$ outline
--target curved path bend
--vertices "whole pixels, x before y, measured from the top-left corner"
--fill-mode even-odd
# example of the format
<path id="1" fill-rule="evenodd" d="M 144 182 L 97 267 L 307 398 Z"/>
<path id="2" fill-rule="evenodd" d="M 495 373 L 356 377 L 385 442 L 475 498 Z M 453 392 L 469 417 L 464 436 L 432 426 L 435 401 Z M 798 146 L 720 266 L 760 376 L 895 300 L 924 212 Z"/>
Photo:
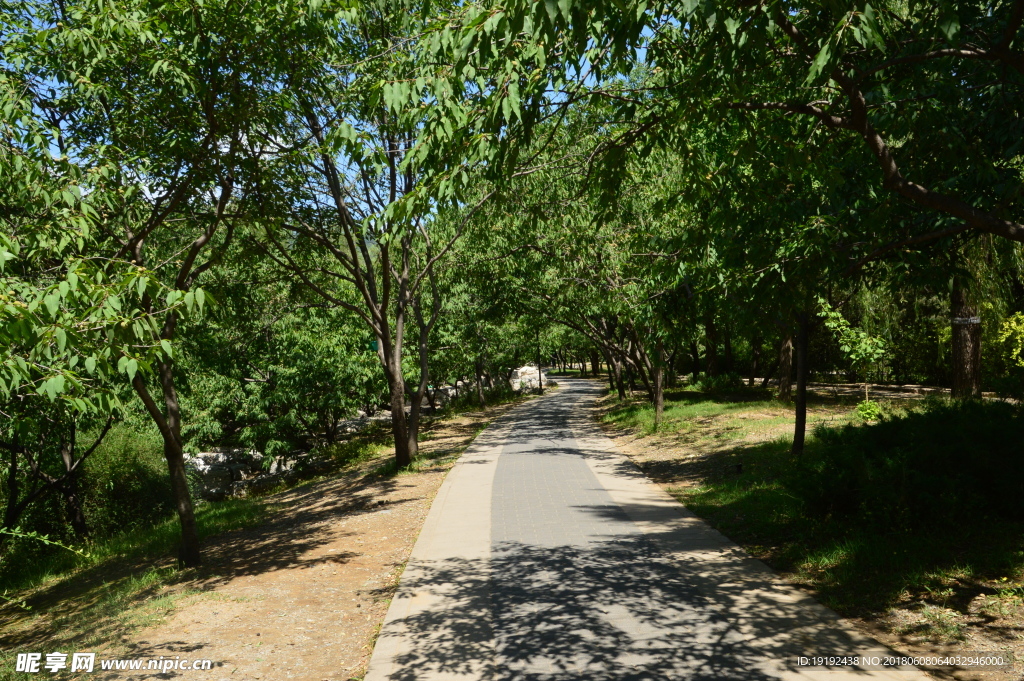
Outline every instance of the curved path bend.
<path id="1" fill-rule="evenodd" d="M 568 681 L 639 681 L 669 679 L 921 679 L 928 677 L 913 668 L 818 669 L 797 666 L 797 655 L 887 655 L 888 649 L 843 627 L 836 614 L 779 580 L 768 568 L 697 518 L 642 475 L 589 420 L 584 409 L 602 393 L 598 383 L 566 379 L 560 389 L 511 411 L 482 433 L 451 470 L 434 501 L 377 640 L 365 681 Z"/>

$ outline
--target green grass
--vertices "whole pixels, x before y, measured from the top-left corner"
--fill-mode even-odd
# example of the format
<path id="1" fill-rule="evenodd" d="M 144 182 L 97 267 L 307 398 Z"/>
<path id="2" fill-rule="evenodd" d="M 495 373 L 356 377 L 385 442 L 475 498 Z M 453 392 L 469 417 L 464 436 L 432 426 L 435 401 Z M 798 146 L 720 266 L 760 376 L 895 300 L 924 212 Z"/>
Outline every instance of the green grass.
<path id="1" fill-rule="evenodd" d="M 648 401 L 627 401 L 615 406 L 603 417 L 603 421 L 618 427 L 637 431 L 644 435 L 651 435 L 657 432 L 666 433 L 692 431 L 697 425 L 696 420 L 755 411 L 765 411 L 776 413 L 786 410 L 779 403 L 764 399 L 764 395 L 759 391 L 719 398 L 712 397 L 692 390 L 680 389 L 667 391 L 662 423 L 656 426 L 654 410 Z M 779 415 L 780 422 L 785 422 L 787 416 Z"/>
<path id="2" fill-rule="evenodd" d="M 21 598 L 27 598 L 30 610 L 21 612 L 22 624 L 31 624 L 35 617 L 43 616 L 54 608 L 63 613 L 52 618 L 44 650 L 31 650 L 27 652 L 122 650 L 121 642 L 135 631 L 155 624 L 174 608 L 176 601 L 200 593 L 194 589 L 167 589 L 191 577 L 194 572 L 167 565 L 152 565 L 153 560 L 166 563 L 175 555 L 180 536 L 180 527 L 175 517 L 150 527 L 140 528 L 93 543 L 85 557 L 67 552 L 42 556 L 38 562 L 22 566 L 21 570 L 5 575 L 7 587 L 19 590 Z M 265 520 L 269 512 L 266 503 L 248 498 L 197 506 L 196 517 L 200 538 L 257 525 Z M 0 681 L 34 678 L 39 676 L 14 672 L 15 653 L 21 651 L 0 651 Z M 13 605 L 8 605 L 7 627 L 18 619 Z M 74 610 L 64 607 L 69 600 L 76 604 Z"/>
<path id="3" fill-rule="evenodd" d="M 390 446 L 393 441 L 390 431 L 385 432 L 382 428 L 371 432 L 364 432 L 350 440 L 327 446 L 317 450 L 316 454 L 328 457 L 339 466 L 353 466 L 374 459 Z"/>
<path id="4" fill-rule="evenodd" d="M 35 554 L 34 560 L 6 566 L 3 574 L 5 588 L 15 591 L 33 588 L 57 580 L 63 580 L 84 569 L 100 567 L 114 561 L 129 561 L 147 557 L 174 555 L 180 539 L 180 525 L 176 516 L 151 526 L 136 528 L 125 533 L 112 536 L 81 547 L 85 555 L 59 550 Z M 233 499 L 213 504 L 199 503 L 195 509 L 198 531 L 201 539 L 227 531 L 257 525 L 267 517 L 266 503 L 255 499 Z"/>
<path id="5" fill-rule="evenodd" d="M 104 583 L 77 597 L 86 604 L 78 610 L 54 617 L 51 628 L 55 634 L 42 645 L 28 650 L 0 651 L 0 681 L 11 681 L 35 678 L 39 675 L 14 672 L 17 652 L 49 652 L 56 650 L 63 652 L 103 652 L 104 657 L 123 654 L 126 650 L 121 643 L 135 631 L 156 624 L 173 609 L 179 600 L 200 594 L 200 590 L 192 589 L 165 590 L 182 578 L 180 570 L 168 567 L 153 567 L 123 578 Z"/>
<path id="6" fill-rule="evenodd" d="M 815 589 L 825 604 L 848 616 L 877 615 L 899 605 L 916 604 L 924 624 L 914 631 L 942 642 L 965 636 L 960 616 L 980 593 L 993 611 L 1024 600 L 1024 460 L 1020 443 L 1024 441 L 1024 414 L 1019 408 L 1000 403 L 883 403 L 879 422 L 868 423 L 855 411 L 855 402 L 816 398 L 809 414 L 810 430 L 804 455 L 799 461 L 790 454 L 793 407 L 766 400 L 764 392 L 746 389 L 713 395 L 686 388 L 669 392 L 662 425 L 655 429 L 653 409 L 645 400 L 615 404 L 602 418 L 607 423 L 652 439 L 654 448 L 663 436 L 691 458 L 678 460 L 679 470 L 692 474 L 692 456 L 699 455 L 702 485 L 670 490 L 682 503 L 770 566 Z M 650 463 L 661 476 L 676 464 L 662 459 Z M 754 432 L 765 436 L 731 445 Z"/>
<path id="7" fill-rule="evenodd" d="M 743 471 L 709 477 L 701 487 L 671 490 L 682 503 L 769 564 L 817 590 L 826 604 L 849 616 L 880 613 L 902 602 L 923 602 L 930 635 L 939 640 L 956 639 L 961 631 L 949 612 L 966 610 L 967 604 L 981 592 L 997 597 L 994 584 L 1003 584 L 1008 599 L 1024 575 L 1024 495 L 1019 494 L 1021 434 L 1024 420 L 1019 411 L 1004 405 L 930 405 L 914 410 L 898 410 L 878 424 L 822 431 L 810 439 L 801 461 L 791 458 L 788 437 L 742 450 Z"/>
<path id="8" fill-rule="evenodd" d="M 0 579 L 9 599 L 27 601 L 30 610 L 20 610 L 15 604 L 6 605 L 6 634 L 50 613 L 62 613 L 46 626 L 47 650 L 62 650 L 61 645 L 79 650 L 119 649 L 120 642 L 136 630 L 154 624 L 175 608 L 175 602 L 199 592 L 178 585 L 192 578 L 194 570 L 180 570 L 173 565 L 180 538 L 180 527 L 176 515 L 100 538 L 80 547 L 87 556 L 52 547 L 34 546 L 29 539 L 12 540 L 0 569 Z M 196 504 L 196 518 L 200 539 L 262 524 L 273 510 L 261 497 Z M 303 485 L 335 476 L 339 470 L 377 459 L 390 447 L 390 429 L 376 425 L 350 439 L 319 450 L 317 455 L 329 457 L 335 465 L 335 472 L 302 481 Z M 0 681 L 36 677 L 14 672 L 14 654 L 0 651 Z"/>

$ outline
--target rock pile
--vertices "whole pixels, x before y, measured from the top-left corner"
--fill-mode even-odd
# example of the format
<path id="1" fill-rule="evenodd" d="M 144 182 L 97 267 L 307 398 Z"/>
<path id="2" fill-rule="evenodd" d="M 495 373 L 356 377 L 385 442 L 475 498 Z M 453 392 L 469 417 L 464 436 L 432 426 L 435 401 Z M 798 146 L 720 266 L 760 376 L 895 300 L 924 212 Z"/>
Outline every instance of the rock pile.
<path id="1" fill-rule="evenodd" d="M 538 379 L 538 368 L 534 365 L 528 364 L 512 372 L 510 380 L 511 388 L 518 392 L 530 392 L 538 389 L 538 381 L 540 380 L 540 387 L 547 387 L 550 382 L 546 375 L 542 374 Z"/>
<path id="2" fill-rule="evenodd" d="M 214 451 L 185 456 L 186 473 L 195 487 L 195 493 L 201 498 L 208 501 L 219 501 L 232 497 L 239 498 L 268 491 L 280 484 L 295 482 L 305 474 L 313 474 L 327 471 L 331 465 L 329 461 L 315 460 L 307 453 L 302 453 L 293 459 L 272 461 L 265 467 L 265 456 L 257 451 L 240 448 L 222 448 Z"/>

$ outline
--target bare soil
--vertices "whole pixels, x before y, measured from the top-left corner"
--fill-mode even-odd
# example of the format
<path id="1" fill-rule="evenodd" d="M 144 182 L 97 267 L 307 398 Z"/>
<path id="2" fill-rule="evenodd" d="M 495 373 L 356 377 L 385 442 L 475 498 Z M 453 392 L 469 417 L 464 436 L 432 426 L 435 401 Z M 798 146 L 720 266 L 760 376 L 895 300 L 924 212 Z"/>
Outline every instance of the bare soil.
<path id="1" fill-rule="evenodd" d="M 292 679 L 306 681 L 362 679 L 376 636 L 401 573 L 442 480 L 458 456 L 488 422 L 514 405 L 507 404 L 433 423 L 427 431 L 417 471 L 388 476 L 378 470 L 393 452 L 330 479 L 299 486 L 265 498 L 272 505 L 268 521 L 261 525 L 216 536 L 204 542 L 204 565 L 142 594 L 139 599 L 155 603 L 160 611 L 150 614 L 147 626 L 126 626 L 115 621 L 99 622 L 97 626 L 109 629 L 109 639 L 100 657 L 212 659 L 214 671 L 135 671 L 96 673 L 85 676 L 98 679 L 197 678 L 220 681 Z M 59 627 L 83 605 L 74 595 L 90 593 L 89 585 L 63 584 L 63 598 L 0 635 L 1 649 L 49 651 L 48 641 L 62 640 Z M 142 566 L 111 566 L 112 573 L 136 569 Z"/>

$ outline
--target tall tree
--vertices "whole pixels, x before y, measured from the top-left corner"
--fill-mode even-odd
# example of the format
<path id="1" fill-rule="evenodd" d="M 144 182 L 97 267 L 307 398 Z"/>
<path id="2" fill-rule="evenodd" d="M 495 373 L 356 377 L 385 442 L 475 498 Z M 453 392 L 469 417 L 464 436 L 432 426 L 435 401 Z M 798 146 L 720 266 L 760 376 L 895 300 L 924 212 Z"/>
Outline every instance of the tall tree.
<path id="1" fill-rule="evenodd" d="M 263 204 L 284 217 L 265 214 L 263 239 L 268 254 L 329 304 L 354 312 L 375 336 L 378 357 L 388 383 L 397 465 L 406 467 L 417 454 L 421 406 L 429 384 L 429 342 L 442 307 L 435 268 L 461 234 L 461 225 L 436 220 L 437 203 L 450 205 L 466 179 L 464 171 L 426 186 L 420 179 L 418 135 L 429 101 L 445 101 L 447 93 L 428 89 L 422 74 L 430 68 L 408 46 L 423 29 L 423 21 L 402 2 L 370 2 L 342 15 L 310 68 L 290 73 L 287 89 L 288 125 L 277 130 L 282 140 L 277 161 L 266 166 L 262 192 L 275 200 Z M 418 368 L 415 378 L 407 380 L 404 370 L 408 332 L 412 332 Z M 338 294 L 327 282 L 346 282 L 352 295 Z"/>
<path id="2" fill-rule="evenodd" d="M 179 302 L 187 309 L 202 308 L 205 296 L 198 284 L 203 273 L 216 264 L 219 250 L 232 239 L 234 222 L 241 212 L 251 159 L 262 152 L 262 138 L 277 110 L 273 105 L 285 69 L 303 56 L 302 44 L 314 43 L 326 11 L 301 0 L 282 2 L 267 0 L 238 6 L 228 0 L 198 4 L 185 0 L 108 2 L 85 0 L 61 3 L 31 2 L 17 60 L 34 110 L 52 128 L 55 147 L 64 155 L 107 168 L 105 182 L 112 186 L 102 228 L 102 254 L 111 266 L 128 261 L 138 279 L 139 310 L 147 321 L 136 332 L 161 352 L 145 353 L 124 349 L 114 358 L 160 431 L 182 529 L 181 561 L 188 566 L 200 563 L 198 536 L 184 468 L 181 431 L 183 417 L 175 383 L 175 365 L 170 349 L 181 314 Z M 156 378 L 156 386 L 146 379 L 150 365 Z"/>

